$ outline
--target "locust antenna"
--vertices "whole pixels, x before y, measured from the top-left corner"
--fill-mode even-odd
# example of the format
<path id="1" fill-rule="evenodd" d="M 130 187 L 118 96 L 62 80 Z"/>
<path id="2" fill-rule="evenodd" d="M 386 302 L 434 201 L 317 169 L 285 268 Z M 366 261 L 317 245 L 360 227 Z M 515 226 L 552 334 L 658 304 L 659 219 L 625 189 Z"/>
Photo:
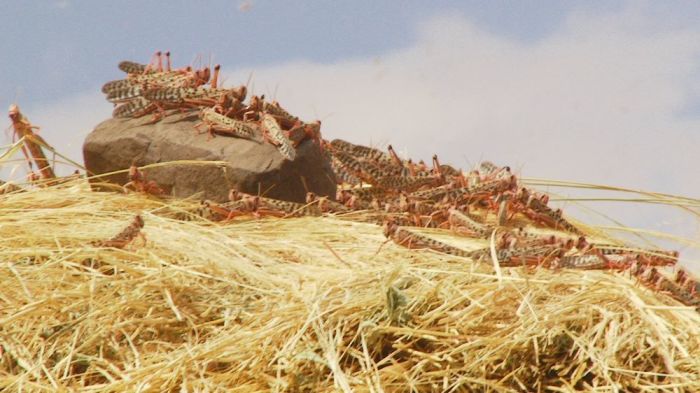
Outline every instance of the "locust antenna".
<path id="1" fill-rule="evenodd" d="M 254 71 L 251 71 L 248 78 L 245 86 L 247 91 L 249 86 L 250 86 L 254 73 Z"/>

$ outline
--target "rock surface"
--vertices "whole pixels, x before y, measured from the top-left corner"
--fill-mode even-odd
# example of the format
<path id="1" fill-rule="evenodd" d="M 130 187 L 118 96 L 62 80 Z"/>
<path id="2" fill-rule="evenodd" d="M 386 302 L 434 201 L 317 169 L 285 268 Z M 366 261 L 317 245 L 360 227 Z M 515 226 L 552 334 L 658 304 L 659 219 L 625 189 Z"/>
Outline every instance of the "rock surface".
<path id="1" fill-rule="evenodd" d="M 230 189 L 235 188 L 243 192 L 296 202 L 304 202 L 307 190 L 334 199 L 336 187 L 335 177 L 328 160 L 311 140 L 306 140 L 298 146 L 296 159 L 292 161 L 285 160 L 274 146 L 266 142 L 258 142 L 218 135 L 210 140 L 207 134 L 198 134 L 194 127 L 198 121 L 197 116 L 176 114 L 168 117 L 155 124 L 149 124 L 150 116 L 133 119 L 110 119 L 101 123 L 87 137 L 83 146 L 83 151 L 86 168 L 93 176 L 129 168 L 133 162 L 140 166 L 156 163 L 180 160 L 215 161 L 227 161 L 226 167 L 195 165 L 168 166 L 144 170 L 147 180 L 154 180 L 167 194 L 178 197 L 187 197 L 200 193 L 198 197 L 215 201 L 226 201 Z M 104 189 L 99 183 L 106 181 L 122 185 L 127 182 L 127 173 L 103 176 L 93 180 L 93 188 Z"/>

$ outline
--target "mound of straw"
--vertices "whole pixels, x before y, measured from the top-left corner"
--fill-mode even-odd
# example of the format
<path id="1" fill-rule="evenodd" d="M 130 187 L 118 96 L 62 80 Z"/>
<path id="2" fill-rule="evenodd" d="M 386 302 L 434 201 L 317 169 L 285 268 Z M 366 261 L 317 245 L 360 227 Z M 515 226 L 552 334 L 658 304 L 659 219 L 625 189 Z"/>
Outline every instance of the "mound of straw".
<path id="1" fill-rule="evenodd" d="M 192 201 L 165 202 L 134 195 L 92 192 L 78 179 L 66 185 L 0 195 L 0 391 L 110 391 L 357 392 L 576 391 L 667 392 L 700 391 L 700 314 L 620 273 L 511 268 L 495 274 L 493 266 L 427 251 L 407 250 L 385 240 L 378 226 L 335 218 L 263 219 L 221 225 L 199 220 L 183 221 L 172 218 L 196 204 Z M 146 242 L 138 238 L 124 249 L 95 247 L 90 242 L 109 239 L 128 225 L 136 213 L 144 217 Z"/>

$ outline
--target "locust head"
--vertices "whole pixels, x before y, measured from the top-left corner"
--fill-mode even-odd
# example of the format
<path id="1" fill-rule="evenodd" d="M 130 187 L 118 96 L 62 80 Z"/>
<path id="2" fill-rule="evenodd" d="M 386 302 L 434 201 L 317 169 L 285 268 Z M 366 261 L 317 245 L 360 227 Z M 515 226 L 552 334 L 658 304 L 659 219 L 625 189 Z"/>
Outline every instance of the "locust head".
<path id="1" fill-rule="evenodd" d="M 8 115 L 9 117 L 13 122 L 18 120 L 20 116 L 20 112 L 18 107 L 15 103 L 9 106 Z"/>
<path id="2" fill-rule="evenodd" d="M 317 197 L 315 193 L 313 192 L 308 192 L 307 191 L 305 200 L 307 204 L 309 204 L 317 200 Z"/>
<path id="3" fill-rule="evenodd" d="M 385 236 L 385 237 L 390 238 L 394 235 L 398 229 L 398 224 L 392 219 L 387 219 L 383 224 L 383 232 Z"/>

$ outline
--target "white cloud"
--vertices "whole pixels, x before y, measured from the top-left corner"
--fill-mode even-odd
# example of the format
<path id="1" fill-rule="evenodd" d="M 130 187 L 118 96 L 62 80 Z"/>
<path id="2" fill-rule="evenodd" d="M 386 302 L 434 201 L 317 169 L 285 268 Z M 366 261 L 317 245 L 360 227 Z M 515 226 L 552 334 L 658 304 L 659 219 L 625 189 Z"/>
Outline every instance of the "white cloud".
<path id="1" fill-rule="evenodd" d="M 700 182 L 694 180 L 700 167 L 700 110 L 688 111 L 693 93 L 697 93 L 700 65 L 700 30 L 661 30 L 654 27 L 653 18 L 631 8 L 606 15 L 573 13 L 557 32 L 538 42 L 521 42 L 487 33 L 463 17 L 448 16 L 436 17 L 421 26 L 415 44 L 377 58 L 356 59 L 327 64 L 298 61 L 253 70 L 256 94 L 275 95 L 282 105 L 304 119 L 322 118 L 325 138 L 341 138 L 360 143 L 392 144 L 411 156 L 426 159 L 436 152 L 446 161 L 465 168 L 485 159 L 521 170 L 524 176 L 572 180 L 700 197 Z M 673 209 L 648 209 L 643 206 L 603 205 L 601 209 L 633 226 L 643 226 L 698 238 L 698 220 Z M 229 83 L 246 82 L 250 69 L 227 70 Z"/>
<path id="2" fill-rule="evenodd" d="M 324 116 L 324 136 L 345 138 L 359 142 L 392 142 L 412 155 L 427 158 L 435 151 L 458 165 L 466 166 L 483 158 L 523 168 L 526 175 L 580 180 L 698 195 L 700 187 L 675 173 L 679 167 L 698 166 L 700 159 L 693 151 L 700 141 L 694 130 L 700 124 L 697 117 L 682 119 L 677 115 L 687 103 L 686 93 L 700 62 L 700 33 L 688 31 L 673 31 L 649 36 L 636 25 L 627 29 L 623 15 L 604 18 L 609 24 L 602 25 L 595 18 L 576 15 L 559 31 L 538 43 L 522 43 L 492 35 L 476 28 L 467 20 L 457 17 L 437 17 L 422 25 L 416 44 L 376 59 L 361 59 L 329 64 L 312 63 L 301 61 L 255 70 L 254 83 L 258 93 L 272 93 L 270 86 L 278 86 L 275 97 L 292 111 L 308 119 Z M 228 81 L 246 81 L 250 70 L 227 71 Z"/>
<path id="3" fill-rule="evenodd" d="M 96 125 L 111 116 L 111 105 L 105 101 L 103 95 L 96 87 L 93 92 L 77 95 L 60 101 L 48 106 L 34 107 L 28 104 L 18 103 L 23 114 L 35 125 L 40 127 L 39 134 L 60 153 L 77 162 L 82 164 L 82 144 L 85 138 Z M 19 162 L 18 169 L 4 167 L 0 172 L 1 178 L 20 182 L 24 180 L 26 164 Z M 70 174 L 75 168 L 71 166 L 62 165 L 57 168 L 58 174 Z M 6 144 L 11 141 L 3 136 Z M 22 159 L 21 155 L 17 155 L 16 159 Z"/>
<path id="4" fill-rule="evenodd" d="M 112 106 L 104 100 L 104 95 L 96 88 L 89 93 L 78 95 L 44 108 L 38 108 L 29 115 L 33 123 L 42 127 L 42 136 L 61 153 L 82 164 L 82 145 L 85 138 L 94 128 L 97 124 L 111 117 Z"/>

